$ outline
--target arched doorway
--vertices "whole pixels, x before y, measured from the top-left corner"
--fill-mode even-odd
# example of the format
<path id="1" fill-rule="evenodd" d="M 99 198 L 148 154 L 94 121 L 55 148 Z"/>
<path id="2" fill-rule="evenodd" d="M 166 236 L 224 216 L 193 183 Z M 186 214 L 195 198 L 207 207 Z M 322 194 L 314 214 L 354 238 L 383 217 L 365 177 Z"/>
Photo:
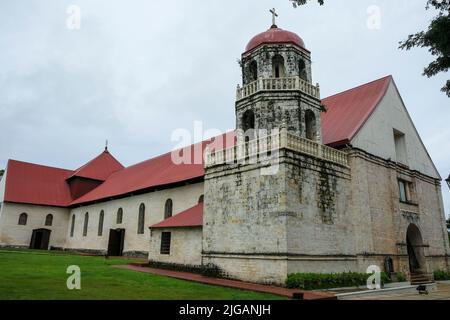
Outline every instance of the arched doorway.
<path id="1" fill-rule="evenodd" d="M 48 250 L 50 237 L 51 230 L 45 229 L 35 229 L 34 231 L 33 229 L 30 245 L 30 249 L 33 249 Z"/>
<path id="2" fill-rule="evenodd" d="M 407 230 L 406 240 L 407 246 L 407 251 L 409 260 L 410 274 L 416 274 L 425 273 L 427 272 L 426 261 L 424 253 L 423 244 L 423 240 L 419 229 L 415 224 L 410 224 Z"/>
<path id="3" fill-rule="evenodd" d="M 124 247 L 124 243 L 125 229 L 110 229 L 108 247 L 107 255 L 110 256 L 122 256 Z"/>

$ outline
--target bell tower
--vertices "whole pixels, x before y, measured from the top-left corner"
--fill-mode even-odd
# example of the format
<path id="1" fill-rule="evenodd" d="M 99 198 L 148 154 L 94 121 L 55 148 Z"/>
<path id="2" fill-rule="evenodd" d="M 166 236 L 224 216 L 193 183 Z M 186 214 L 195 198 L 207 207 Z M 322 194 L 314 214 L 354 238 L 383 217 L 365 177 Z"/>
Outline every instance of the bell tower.
<path id="1" fill-rule="evenodd" d="M 242 75 L 242 85 L 238 86 L 235 105 L 237 136 L 235 144 L 231 147 L 212 150 L 206 154 L 204 183 L 205 195 L 203 216 L 202 263 L 215 265 L 230 277 L 254 282 L 283 284 L 288 274 L 298 272 L 311 272 L 344 271 L 353 266 L 340 263 L 338 253 L 350 254 L 352 250 L 348 237 L 352 224 L 347 213 L 348 183 L 350 175 L 346 153 L 323 145 L 321 137 L 321 116 L 322 109 L 319 86 L 312 84 L 311 65 L 311 55 L 301 38 L 294 33 L 278 28 L 275 22 L 276 12 L 272 9 L 273 25 L 266 31 L 252 38 L 241 57 Z M 337 245 L 347 247 L 337 250 Z"/>
<path id="2" fill-rule="evenodd" d="M 255 36 L 251 39 L 242 55 L 240 62 L 242 69 L 242 86 L 238 85 L 236 97 L 236 128 L 245 131 L 249 129 L 265 129 L 270 131 L 276 128 L 280 128 L 282 124 L 287 127 L 289 132 L 317 142 L 321 142 L 321 133 L 320 114 L 322 110 L 320 99 L 319 85 L 312 85 L 311 54 L 305 47 L 303 40 L 297 34 L 278 28 L 274 21 L 277 15 L 273 8 L 273 24 L 268 30 Z"/>

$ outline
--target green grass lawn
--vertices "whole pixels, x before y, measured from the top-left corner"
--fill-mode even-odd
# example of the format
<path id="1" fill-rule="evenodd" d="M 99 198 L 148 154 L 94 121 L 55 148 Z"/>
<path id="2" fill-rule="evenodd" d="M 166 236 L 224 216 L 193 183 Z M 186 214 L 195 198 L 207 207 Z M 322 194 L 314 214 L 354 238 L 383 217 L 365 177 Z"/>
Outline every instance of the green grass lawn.
<path id="1" fill-rule="evenodd" d="M 0 299 L 39 299 L 44 300 L 67 299 L 161 299 L 165 300 L 178 299 L 283 299 L 272 295 L 202 284 L 161 276 L 127 270 L 115 269 L 112 265 L 128 263 L 132 260 L 116 259 L 110 259 L 55 252 L 27 250 L 10 250 L 0 249 Z M 78 265 L 81 270 L 81 290 L 69 290 L 66 286 L 67 277 L 71 276 L 65 272 L 69 265 Z"/>

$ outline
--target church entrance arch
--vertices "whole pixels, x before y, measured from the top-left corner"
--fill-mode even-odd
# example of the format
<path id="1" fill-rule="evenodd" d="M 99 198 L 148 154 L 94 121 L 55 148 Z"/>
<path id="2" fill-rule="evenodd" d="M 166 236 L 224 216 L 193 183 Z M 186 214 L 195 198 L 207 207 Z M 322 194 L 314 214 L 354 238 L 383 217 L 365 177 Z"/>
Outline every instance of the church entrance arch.
<path id="1" fill-rule="evenodd" d="M 124 242 L 125 233 L 125 229 L 110 229 L 108 247 L 108 256 L 122 256 L 123 252 Z"/>
<path id="2" fill-rule="evenodd" d="M 422 237 L 421 233 L 419 229 L 416 225 L 412 224 L 408 226 L 406 239 L 407 245 L 407 249 L 409 261 L 410 273 L 412 274 L 423 273 L 427 273 L 426 263 L 426 259 L 424 253 L 424 246 Z"/>
<path id="3" fill-rule="evenodd" d="M 50 237 L 51 230 L 45 229 L 35 229 L 34 231 L 33 229 L 30 245 L 30 249 L 48 250 Z"/>

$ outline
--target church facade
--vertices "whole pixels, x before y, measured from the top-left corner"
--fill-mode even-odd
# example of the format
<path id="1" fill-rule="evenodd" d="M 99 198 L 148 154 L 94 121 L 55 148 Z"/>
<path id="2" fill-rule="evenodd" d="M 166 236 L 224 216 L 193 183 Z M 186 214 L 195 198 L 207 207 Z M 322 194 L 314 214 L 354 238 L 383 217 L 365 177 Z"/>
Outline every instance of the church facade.
<path id="1" fill-rule="evenodd" d="M 297 34 L 273 26 L 250 40 L 242 56 L 242 86 L 238 86 L 236 97 L 236 131 L 127 167 L 114 158 L 107 150 L 75 171 L 10 160 L 0 183 L 0 246 L 69 250 L 101 254 L 146 257 L 151 263 L 186 266 L 216 265 L 227 277 L 255 282 L 282 284 L 289 273 L 304 272 L 332 273 L 348 271 L 365 272 L 370 265 L 377 265 L 386 272 L 402 272 L 408 276 L 429 275 L 436 270 L 450 270 L 450 254 L 441 189 L 441 179 L 407 111 L 391 75 L 326 98 L 321 98 L 319 85 L 312 83 L 311 53 Z M 199 152 L 203 161 L 193 161 Z M 179 155 L 186 161 L 173 161 Z"/>

